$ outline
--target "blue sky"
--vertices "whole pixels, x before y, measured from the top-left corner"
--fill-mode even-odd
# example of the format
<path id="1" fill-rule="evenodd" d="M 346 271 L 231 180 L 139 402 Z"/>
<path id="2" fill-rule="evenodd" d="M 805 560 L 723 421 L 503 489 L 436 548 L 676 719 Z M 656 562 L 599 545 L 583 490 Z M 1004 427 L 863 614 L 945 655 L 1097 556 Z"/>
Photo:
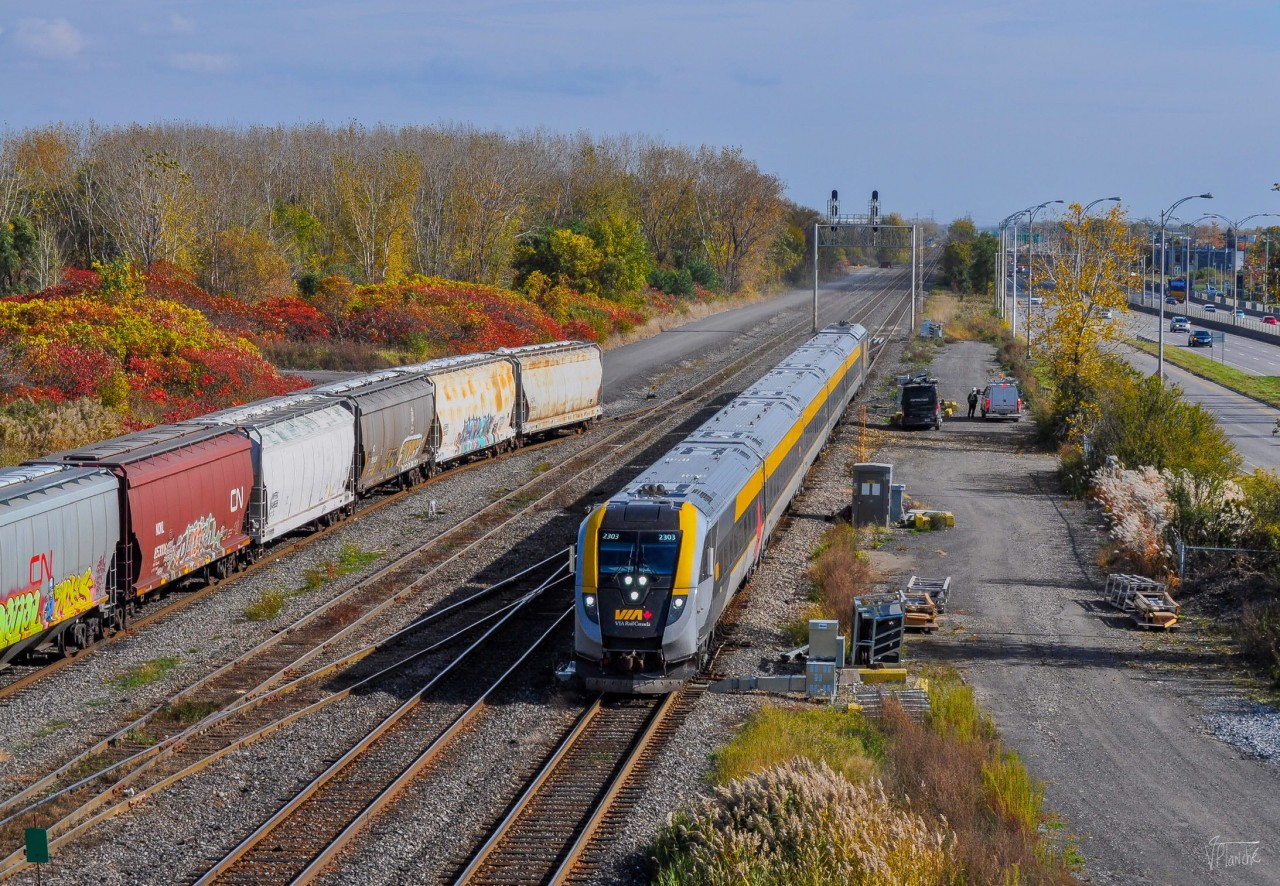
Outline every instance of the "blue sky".
<path id="1" fill-rule="evenodd" d="M 734 145 L 785 182 L 794 201 L 821 209 L 831 188 L 839 188 L 845 211 L 862 211 L 872 188 L 880 190 L 882 211 L 989 223 L 1033 203 L 1121 195 L 1132 217 L 1153 217 L 1181 196 L 1212 190 L 1216 199 L 1185 204 L 1178 214 L 1214 211 L 1235 219 L 1257 212 L 1280 212 L 1280 101 L 1280 5 L 1273 0 L 1126 0 L 843 2 L 528 0 L 305 2 L 301 0 L 43 0 L 39 4 L 0 0 L 0 125 L 12 130 L 58 121 L 118 124 L 172 119 L 221 124 L 348 122 L 400 124 L 467 123 L 488 129 L 648 135 L 683 145 Z"/>

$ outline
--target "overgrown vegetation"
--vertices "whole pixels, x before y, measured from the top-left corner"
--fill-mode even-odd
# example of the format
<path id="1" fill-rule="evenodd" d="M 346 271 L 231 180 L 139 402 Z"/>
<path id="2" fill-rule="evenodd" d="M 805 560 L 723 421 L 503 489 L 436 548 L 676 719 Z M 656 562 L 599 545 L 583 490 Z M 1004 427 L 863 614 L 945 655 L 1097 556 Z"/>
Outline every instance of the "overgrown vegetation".
<path id="1" fill-rule="evenodd" d="M 278 589 L 266 589 L 260 593 L 256 599 L 246 606 L 244 613 L 246 619 L 252 622 L 269 621 L 275 618 L 282 612 L 286 599 L 286 595 Z"/>
<path id="2" fill-rule="evenodd" d="M 939 672 L 929 678 L 933 712 L 923 724 L 910 719 L 892 702 L 881 722 L 829 708 L 767 707 L 751 717 L 733 741 L 716 755 L 713 796 L 673 815 L 656 839 L 654 882 L 662 884 L 819 883 L 950 884 L 1071 884 L 1070 862 L 1077 857 L 1070 843 L 1053 842 L 1040 832 L 1054 830 L 1043 809 L 1043 790 L 1013 753 L 1002 746 L 991 723 L 953 672 Z"/>
<path id="3" fill-rule="evenodd" d="M 331 581 L 359 570 L 376 561 L 386 554 L 384 550 L 365 551 L 355 544 L 348 542 L 341 547 L 336 561 L 324 561 L 320 566 L 307 569 L 304 573 L 304 590 L 311 591 L 319 588 Z"/>
<path id="4" fill-rule="evenodd" d="M 861 553 L 858 530 L 846 523 L 838 523 L 824 532 L 808 572 L 812 587 L 811 606 L 802 619 L 787 627 L 788 635 L 798 643 L 807 642 L 809 619 L 834 619 L 840 621 L 840 631 L 848 637 L 854 597 L 872 590 L 872 572 L 866 557 Z"/>
<path id="5" fill-rule="evenodd" d="M 130 689 L 139 688 L 154 682 L 179 665 L 180 659 L 173 657 L 165 657 L 147 661 L 122 673 L 112 681 L 115 686 L 121 689 Z"/>

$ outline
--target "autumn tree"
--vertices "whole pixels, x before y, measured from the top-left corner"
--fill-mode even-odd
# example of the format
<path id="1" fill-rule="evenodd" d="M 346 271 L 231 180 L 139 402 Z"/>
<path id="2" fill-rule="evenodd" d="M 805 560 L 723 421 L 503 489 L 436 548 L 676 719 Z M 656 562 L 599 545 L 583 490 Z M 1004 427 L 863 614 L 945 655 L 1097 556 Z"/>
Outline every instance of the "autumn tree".
<path id="1" fill-rule="evenodd" d="M 368 282 L 395 281 L 408 271 L 406 262 L 412 200 L 417 187 L 420 170 L 411 153 L 386 146 L 370 146 L 356 127 L 343 136 L 342 150 L 333 159 L 333 178 L 335 194 L 342 213 L 342 230 L 347 234 L 347 245 L 362 279 Z"/>
<path id="2" fill-rule="evenodd" d="M 147 150 L 122 137 L 115 150 L 105 152 L 98 167 L 100 186 L 96 194 L 95 206 L 100 222 L 119 253 L 145 267 L 160 259 L 185 268 L 193 267 L 201 204 L 190 175 L 177 158 L 162 150 Z"/>
<path id="3" fill-rule="evenodd" d="M 199 278 L 201 285 L 215 294 L 229 293 L 241 300 L 251 303 L 292 294 L 295 287 L 291 276 L 289 263 L 271 241 L 261 233 L 242 229 L 234 229 L 216 233 L 213 238 L 213 250 L 203 263 L 203 271 Z"/>
<path id="4" fill-rule="evenodd" d="M 769 250 L 784 221 L 783 185 L 776 177 L 763 173 L 755 164 L 745 158 L 740 148 L 716 150 L 704 147 L 698 154 L 699 175 L 696 201 L 701 237 L 709 260 L 723 281 L 726 292 L 734 293 L 759 281 L 760 272 L 767 262 Z"/>
<path id="5" fill-rule="evenodd" d="M 1121 325 L 1104 319 L 1103 312 L 1126 312 L 1129 275 L 1137 260 L 1137 247 L 1128 235 L 1123 211 L 1116 205 L 1104 216 L 1084 216 L 1080 204 L 1072 204 L 1062 222 L 1063 238 L 1059 248 L 1051 254 L 1039 257 L 1029 276 L 1029 287 L 1050 284 L 1040 289 L 1044 294 L 1046 310 L 1034 314 L 1033 326 L 1037 352 L 1048 369 L 1052 383 L 1052 418 L 1058 437 L 1070 437 L 1074 429 L 1088 425 L 1096 416 L 1097 388 L 1108 349 L 1124 336 Z"/>

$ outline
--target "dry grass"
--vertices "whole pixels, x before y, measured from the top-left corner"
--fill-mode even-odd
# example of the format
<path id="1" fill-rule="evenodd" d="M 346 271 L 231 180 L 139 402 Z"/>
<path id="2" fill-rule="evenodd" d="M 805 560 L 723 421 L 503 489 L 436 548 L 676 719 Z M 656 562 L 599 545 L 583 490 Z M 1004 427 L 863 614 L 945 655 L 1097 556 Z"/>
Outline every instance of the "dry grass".
<path id="1" fill-rule="evenodd" d="M 612 334 L 601 343 L 603 349 L 608 350 L 650 338 L 661 333 L 707 317 L 762 300 L 766 295 L 751 293 L 743 293 L 730 297 L 716 298 L 703 302 L 681 303 L 680 308 L 677 312 L 657 316 L 624 332 Z"/>
<path id="2" fill-rule="evenodd" d="M 820 547 L 810 568 L 810 577 L 815 589 L 815 607 L 817 614 L 812 617 L 840 620 L 840 633 L 850 636 L 854 597 L 874 591 L 873 572 L 868 561 L 860 552 L 857 531 L 848 524 L 840 523 L 826 531 Z"/>
<path id="3" fill-rule="evenodd" d="M 944 823 L 896 805 L 878 782 L 856 785 L 823 764 L 799 759 L 717 788 L 715 795 L 690 811 L 672 817 L 659 836 L 655 856 L 659 871 L 652 882 L 666 886 L 738 886 L 816 886 L 833 883 L 866 884 L 870 886 L 937 886 L 954 881 L 948 856 L 952 848 Z"/>
<path id="4" fill-rule="evenodd" d="M 894 702 L 887 704 L 882 723 L 889 737 L 886 753 L 886 768 L 897 793 L 910 798 L 911 807 L 928 818 L 943 817 L 956 836 L 951 857 L 958 867 L 957 883 L 1057 886 L 1075 882 L 1064 857 L 1051 851 L 1039 834 L 1043 798 L 1041 785 L 1031 777 L 1016 755 L 1003 749 L 990 722 L 974 702 L 971 691 L 950 674 L 931 677 L 930 694 L 934 709 L 926 725 L 910 719 Z"/>
<path id="5" fill-rule="evenodd" d="M 58 451 L 75 448 L 124 433 L 125 428 L 121 414 L 93 399 L 83 398 L 71 402 L 53 405 L 35 404 L 29 401 L 19 401 L 0 408 L 0 466 L 17 464 L 27 459 Z"/>
<path id="6" fill-rule="evenodd" d="M 1274 600 L 1250 601 L 1244 604 L 1239 624 L 1236 631 L 1236 639 L 1243 654 L 1264 668 L 1274 685 L 1280 686 L 1280 601 Z"/>

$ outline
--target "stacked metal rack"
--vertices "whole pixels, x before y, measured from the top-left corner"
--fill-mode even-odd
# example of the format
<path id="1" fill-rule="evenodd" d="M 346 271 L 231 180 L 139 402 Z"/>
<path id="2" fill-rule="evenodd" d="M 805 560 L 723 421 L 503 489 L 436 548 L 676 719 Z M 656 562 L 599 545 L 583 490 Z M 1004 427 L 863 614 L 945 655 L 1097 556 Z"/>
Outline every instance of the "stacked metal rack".
<path id="1" fill-rule="evenodd" d="M 1128 574 L 1110 574 L 1104 591 L 1107 601 L 1113 606 L 1129 614 L 1137 627 L 1169 630 L 1177 627 L 1181 607 L 1168 592 L 1167 584 L 1148 577 Z"/>

